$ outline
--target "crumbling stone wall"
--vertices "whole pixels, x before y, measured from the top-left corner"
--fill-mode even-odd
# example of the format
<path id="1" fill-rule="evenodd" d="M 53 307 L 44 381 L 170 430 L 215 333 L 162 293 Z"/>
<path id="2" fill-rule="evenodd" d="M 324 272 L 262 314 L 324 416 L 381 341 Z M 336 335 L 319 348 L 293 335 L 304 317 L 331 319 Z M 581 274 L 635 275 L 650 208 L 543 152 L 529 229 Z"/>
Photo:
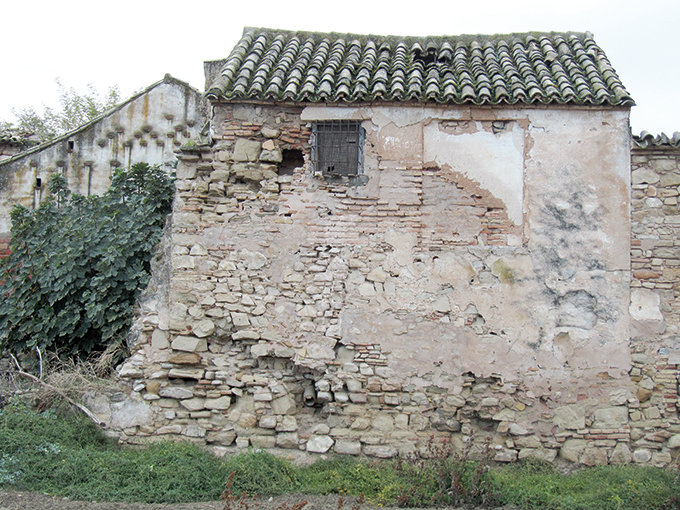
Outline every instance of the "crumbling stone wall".
<path id="1" fill-rule="evenodd" d="M 629 135 L 626 109 L 560 108 L 499 109 L 391 106 L 372 107 L 280 106 L 245 104 L 213 104 L 213 145 L 183 151 L 177 171 L 177 198 L 168 235 L 165 284 L 142 305 L 134 356 L 119 371 L 133 386 L 132 397 L 148 404 L 154 418 L 122 430 L 125 441 L 139 441 L 152 434 L 201 440 L 222 450 L 249 446 L 389 457 L 423 449 L 432 438 L 479 450 L 489 447 L 497 461 L 534 457 L 551 460 L 558 456 L 586 464 L 650 460 L 632 446 L 631 415 L 639 404 L 630 349 Z M 366 131 L 364 176 L 351 182 L 329 181 L 310 166 L 310 133 L 314 120 L 359 119 Z M 660 465 L 669 462 L 670 442 L 652 460 Z"/>

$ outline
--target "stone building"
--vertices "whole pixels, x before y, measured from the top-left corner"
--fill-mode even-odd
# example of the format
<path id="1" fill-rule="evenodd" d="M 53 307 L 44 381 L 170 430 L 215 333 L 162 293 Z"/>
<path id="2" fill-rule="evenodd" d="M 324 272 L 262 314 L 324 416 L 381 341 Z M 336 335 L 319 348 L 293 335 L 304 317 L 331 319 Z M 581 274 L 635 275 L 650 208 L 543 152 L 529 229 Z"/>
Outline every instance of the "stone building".
<path id="1" fill-rule="evenodd" d="M 7 239 L 10 228 L 9 213 L 16 204 L 35 208 L 46 196 L 49 176 L 56 172 L 64 174 L 71 190 L 84 195 L 99 194 L 109 188 L 111 171 L 118 167 L 127 167 L 136 162 L 174 166 L 176 162 L 175 150 L 192 138 L 197 138 L 202 125 L 201 94 L 186 83 L 167 75 L 164 79 L 148 87 L 92 121 L 72 131 L 39 145 L 28 148 L 25 144 L 8 159 L 0 160 L 0 239 Z"/>
<path id="2" fill-rule="evenodd" d="M 98 400 L 91 403 L 128 442 L 155 435 L 196 439 L 223 451 L 251 446 L 294 452 L 357 454 L 387 458 L 424 449 L 432 439 L 479 451 L 489 447 L 498 462 L 529 457 L 594 464 L 636 461 L 667 465 L 679 448 L 677 318 L 668 319 L 677 305 L 677 146 L 639 138 L 633 154 L 633 247 L 631 260 L 631 141 L 628 115 L 633 102 L 591 34 L 561 33 L 416 38 L 343 35 L 247 29 L 227 60 L 206 64 L 212 143 L 183 149 L 178 166 L 174 210 L 158 268 L 137 321 L 134 354 L 119 370 L 132 387 L 124 412 Z"/>

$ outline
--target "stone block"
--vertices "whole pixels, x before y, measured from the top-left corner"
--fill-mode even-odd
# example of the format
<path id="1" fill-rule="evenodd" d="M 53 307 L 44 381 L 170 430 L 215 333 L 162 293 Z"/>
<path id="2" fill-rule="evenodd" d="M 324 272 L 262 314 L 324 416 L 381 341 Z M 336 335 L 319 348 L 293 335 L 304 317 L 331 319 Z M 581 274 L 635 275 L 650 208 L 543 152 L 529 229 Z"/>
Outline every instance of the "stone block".
<path id="1" fill-rule="evenodd" d="M 276 428 L 277 432 L 292 432 L 297 431 L 298 427 L 297 421 L 294 416 L 287 415 L 282 418 L 280 422 L 277 423 Z"/>
<path id="2" fill-rule="evenodd" d="M 180 425 L 170 425 L 166 426 L 160 427 L 156 430 L 156 434 L 162 435 L 169 434 L 180 434 L 182 431 L 182 426 Z"/>
<path id="3" fill-rule="evenodd" d="M 185 435 L 189 437 L 202 438 L 206 436 L 206 430 L 202 427 L 196 425 L 190 424 L 192 425 L 187 425 L 183 433 Z"/>
<path id="4" fill-rule="evenodd" d="M 519 451 L 518 456 L 519 460 L 529 458 L 547 462 L 552 462 L 555 458 L 557 454 L 557 451 L 553 449 L 541 448 L 524 448 Z"/>
<path id="5" fill-rule="evenodd" d="M 261 343 L 252 345 L 250 349 L 250 353 L 253 358 L 257 358 L 269 356 L 273 353 L 273 347 L 271 344 Z"/>
<path id="6" fill-rule="evenodd" d="M 205 372 L 205 370 L 201 369 L 174 368 L 174 369 L 169 370 L 168 375 L 169 378 L 187 379 L 194 379 L 198 380 L 202 379 Z"/>
<path id="7" fill-rule="evenodd" d="M 243 162 L 256 162 L 260 154 L 261 147 L 261 143 L 257 141 L 240 138 L 235 142 L 232 158 L 234 161 Z"/>
<path id="8" fill-rule="evenodd" d="M 236 433 L 233 431 L 208 431 L 206 437 L 206 442 L 211 443 L 217 443 L 223 446 L 230 446 L 234 441 L 236 437 Z"/>
<path id="9" fill-rule="evenodd" d="M 502 449 L 496 451 L 493 460 L 497 462 L 513 462 L 517 459 L 518 451 L 511 449 Z"/>
<path id="10" fill-rule="evenodd" d="M 618 407 L 612 407 L 599 409 L 595 410 L 593 427 L 598 428 L 616 429 L 628 424 L 628 408 L 621 406 Z"/>
<path id="11" fill-rule="evenodd" d="M 559 456 L 564 459 L 571 462 L 575 463 L 579 462 L 581 456 L 585 449 L 587 444 L 585 440 L 577 439 L 567 439 L 562 445 L 559 452 Z"/>
<path id="12" fill-rule="evenodd" d="M 277 415 L 288 415 L 295 414 L 296 410 L 295 402 L 288 394 L 283 396 L 279 397 L 272 400 L 270 405 L 273 413 Z"/>
<path id="13" fill-rule="evenodd" d="M 269 415 L 265 415 L 261 417 L 260 418 L 259 422 L 259 426 L 260 428 L 269 429 L 273 429 L 275 428 L 277 424 L 277 420 L 276 416 Z"/>
<path id="14" fill-rule="evenodd" d="M 638 184 L 653 184 L 659 182 L 659 177 L 657 173 L 649 169 L 645 168 L 639 168 L 641 169 L 634 170 L 631 175 L 633 185 Z"/>
<path id="15" fill-rule="evenodd" d="M 633 454 L 633 461 L 637 463 L 647 463 L 652 459 L 652 455 L 650 451 L 646 449 L 636 449 Z"/>
<path id="16" fill-rule="evenodd" d="M 201 398 L 191 398 L 189 399 L 185 399 L 180 401 L 181 406 L 188 410 L 193 412 L 201 410 L 205 408 L 204 403 L 205 399 Z"/>
<path id="17" fill-rule="evenodd" d="M 250 441 L 253 447 L 266 449 L 271 448 L 275 448 L 277 440 L 276 436 L 272 435 L 256 435 L 250 437 Z"/>
<path id="18" fill-rule="evenodd" d="M 392 417 L 388 415 L 382 414 L 375 417 L 372 424 L 373 428 L 379 431 L 384 434 L 391 432 L 394 428 L 394 421 Z"/>
<path id="19" fill-rule="evenodd" d="M 241 330 L 233 333 L 231 338 L 234 340 L 257 340 L 261 337 L 260 333 L 254 330 Z"/>
<path id="20" fill-rule="evenodd" d="M 361 455 L 361 444 L 359 441 L 355 441 L 342 439 L 338 439 L 335 444 L 334 448 L 334 452 L 338 454 L 355 455 Z"/>
<path id="21" fill-rule="evenodd" d="M 220 169 L 219 170 L 215 170 L 211 172 L 210 177 L 211 181 L 218 182 L 227 182 L 231 174 L 232 173 L 228 170 Z"/>
<path id="22" fill-rule="evenodd" d="M 207 351 L 207 340 L 199 338 L 190 336 L 178 336 L 172 341 L 171 345 L 172 349 L 181 351 L 192 352 L 202 352 Z"/>
<path id="23" fill-rule="evenodd" d="M 653 453 L 652 460 L 652 464 L 657 467 L 665 467 L 672 463 L 672 457 L 670 453 L 666 451 L 659 451 Z"/>
<path id="24" fill-rule="evenodd" d="M 591 446 L 587 446 L 584 451 L 581 457 L 581 463 L 587 466 L 604 465 L 608 463 L 607 451 L 603 448 L 599 448 Z"/>
<path id="25" fill-rule="evenodd" d="M 370 456 L 387 459 L 395 457 L 397 454 L 397 450 L 395 447 L 384 445 L 367 445 L 369 444 L 363 446 L 363 453 L 368 456 Z"/>
<path id="26" fill-rule="evenodd" d="M 514 422 L 516 419 L 516 412 L 510 409 L 505 408 L 493 415 L 492 419 L 495 421 Z"/>
<path id="27" fill-rule="evenodd" d="M 240 330 L 245 329 L 251 326 L 250 321 L 247 314 L 240 312 L 231 312 L 231 317 L 234 327 Z"/>
<path id="28" fill-rule="evenodd" d="M 609 404 L 612 406 L 620 406 L 625 405 L 629 397 L 629 393 L 627 389 L 618 389 L 609 393 Z"/>
<path id="29" fill-rule="evenodd" d="M 307 442 L 306 449 L 308 452 L 317 453 L 325 453 L 334 445 L 334 440 L 328 436 L 322 436 L 312 435 Z"/>
<path id="30" fill-rule="evenodd" d="M 178 180 L 189 179 L 194 179 L 196 175 L 196 167 L 193 165 L 185 163 L 181 163 L 177 165 L 176 173 L 176 177 Z"/>
<path id="31" fill-rule="evenodd" d="M 680 448 L 680 434 L 675 434 L 668 439 L 668 447 L 672 449 Z"/>
<path id="32" fill-rule="evenodd" d="M 524 427 L 523 426 L 516 423 L 511 423 L 509 426 L 509 433 L 512 435 L 521 436 L 528 435 L 530 432 Z"/>
<path id="33" fill-rule="evenodd" d="M 170 356 L 167 361 L 170 363 L 182 365 L 195 365 L 200 364 L 201 360 L 201 356 L 193 352 L 183 352 Z"/>
<path id="34" fill-rule="evenodd" d="M 565 429 L 581 429 L 585 427 L 585 410 L 582 406 L 574 405 L 567 405 L 559 407 L 554 410 L 554 416 L 553 420 L 556 425 Z"/>
<path id="35" fill-rule="evenodd" d="M 240 427 L 245 429 L 252 428 L 256 426 L 258 421 L 257 417 L 253 414 L 249 413 L 241 413 L 237 419 L 237 423 Z"/>
<path id="36" fill-rule="evenodd" d="M 170 386 L 159 389 L 158 395 L 165 398 L 184 399 L 193 397 L 193 392 L 189 389 L 181 387 L 174 387 Z"/>
<path id="37" fill-rule="evenodd" d="M 627 464 L 631 462 L 632 457 L 631 452 L 627 444 L 619 442 L 616 446 L 612 452 L 609 459 L 610 463 L 615 464 Z"/>
<path id="38" fill-rule="evenodd" d="M 261 128 L 261 135 L 267 138 L 276 138 L 279 136 L 280 132 L 279 130 L 271 128 L 265 126 Z"/>
<path id="39" fill-rule="evenodd" d="M 276 446 L 281 448 L 294 449 L 298 449 L 299 443 L 298 434 L 294 432 L 286 432 L 280 433 L 276 436 Z"/>
<path id="40" fill-rule="evenodd" d="M 218 398 L 210 398 L 206 399 L 204 404 L 205 408 L 213 410 L 225 410 L 229 408 L 231 404 L 231 396 L 223 396 Z"/>
<path id="41" fill-rule="evenodd" d="M 215 325 L 213 321 L 209 319 L 204 319 L 192 325 L 192 331 L 194 335 L 200 338 L 204 338 L 209 336 L 213 333 L 215 329 Z"/>
<path id="42" fill-rule="evenodd" d="M 130 362 L 125 362 L 121 368 L 118 373 L 119 376 L 123 378 L 138 379 L 143 377 L 143 372 L 141 368 L 137 366 Z"/>
<path id="43" fill-rule="evenodd" d="M 282 152 L 280 148 L 275 148 L 272 150 L 264 150 L 260 153 L 259 157 L 260 161 L 274 163 L 278 163 L 282 162 L 283 158 L 282 156 Z"/>
<path id="44" fill-rule="evenodd" d="M 154 330 L 151 336 L 151 342 L 152 348 L 158 350 L 163 349 L 167 349 L 170 345 L 168 338 L 168 333 L 159 329 L 154 329 Z"/>

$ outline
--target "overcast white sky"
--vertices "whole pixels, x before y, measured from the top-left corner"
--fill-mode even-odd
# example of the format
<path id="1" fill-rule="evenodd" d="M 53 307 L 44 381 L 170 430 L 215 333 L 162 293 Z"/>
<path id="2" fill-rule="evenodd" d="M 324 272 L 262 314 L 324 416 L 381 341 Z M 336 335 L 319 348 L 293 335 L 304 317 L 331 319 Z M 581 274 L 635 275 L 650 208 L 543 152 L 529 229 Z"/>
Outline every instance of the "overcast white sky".
<path id="1" fill-rule="evenodd" d="M 680 131 L 680 59 L 677 33 L 680 29 L 680 2 L 676 0 L 658 0 L 647 3 L 636 0 L 565 0 L 561 1 L 499 0 L 390 1 L 374 0 L 280 0 L 228 1 L 184 0 L 115 0 L 107 2 L 71 0 L 52 1 L 23 0 L 3 2 L 0 29 L 0 46 L 2 54 L 2 78 L 0 82 L 0 120 L 12 120 L 11 109 L 29 106 L 55 105 L 57 96 L 56 77 L 64 84 L 84 91 L 88 82 L 103 91 L 110 85 L 119 84 L 123 98 L 159 80 L 167 73 L 189 82 L 200 90 L 204 90 L 202 61 L 225 58 L 240 36 L 244 25 L 297 30 L 410 35 L 452 35 L 464 33 L 501 33 L 531 31 L 591 31 L 637 103 L 632 112 L 632 128 L 634 133 L 646 130 L 654 133 Z"/>

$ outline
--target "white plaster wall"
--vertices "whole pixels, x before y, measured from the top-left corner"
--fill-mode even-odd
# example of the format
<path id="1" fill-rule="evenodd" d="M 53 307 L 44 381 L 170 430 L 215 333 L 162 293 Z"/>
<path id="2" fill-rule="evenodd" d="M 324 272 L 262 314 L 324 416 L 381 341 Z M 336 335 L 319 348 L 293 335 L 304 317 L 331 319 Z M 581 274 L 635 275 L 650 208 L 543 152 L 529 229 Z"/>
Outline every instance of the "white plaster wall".
<path id="1" fill-rule="evenodd" d="M 413 203 L 407 180 L 399 191 L 399 168 L 427 167 L 431 163 L 470 179 L 503 203 L 511 220 L 523 233 L 517 247 L 499 247 L 490 252 L 459 247 L 429 257 L 413 242 L 405 255 L 397 249 L 380 265 L 391 275 L 382 287 L 393 289 L 392 295 L 369 297 L 368 305 L 348 306 L 342 317 L 345 336 L 351 342 L 374 341 L 393 354 L 388 361 L 397 374 L 431 373 L 445 378 L 468 371 L 486 375 L 496 373 L 511 380 L 531 372 L 534 384 L 565 381 L 577 377 L 585 387 L 598 382 L 594 375 L 602 372 L 615 379 L 625 377 L 630 367 L 629 336 L 629 134 L 627 109 L 556 108 L 494 109 L 378 106 L 359 108 L 311 106 L 303 109 L 302 120 L 361 119 L 367 130 L 367 186 L 350 191 L 357 196 L 378 196 L 396 203 Z M 452 313 L 461 313 L 472 304 L 493 334 L 478 335 L 465 325 L 395 319 L 394 312 L 441 307 L 442 291 Z M 514 276 L 514 283 L 469 284 L 471 273 L 462 270 L 450 284 L 439 280 L 435 266 L 452 257 L 468 266 L 476 282 L 491 267 L 508 267 Z M 455 216 L 454 210 L 442 210 L 441 221 L 459 229 L 464 219 Z M 329 202 L 324 193 L 309 193 L 308 203 Z M 361 304 L 360 286 L 348 282 L 347 287 Z M 423 343 L 427 339 L 439 339 L 446 345 Z M 387 184 L 390 194 L 380 190 Z"/>

